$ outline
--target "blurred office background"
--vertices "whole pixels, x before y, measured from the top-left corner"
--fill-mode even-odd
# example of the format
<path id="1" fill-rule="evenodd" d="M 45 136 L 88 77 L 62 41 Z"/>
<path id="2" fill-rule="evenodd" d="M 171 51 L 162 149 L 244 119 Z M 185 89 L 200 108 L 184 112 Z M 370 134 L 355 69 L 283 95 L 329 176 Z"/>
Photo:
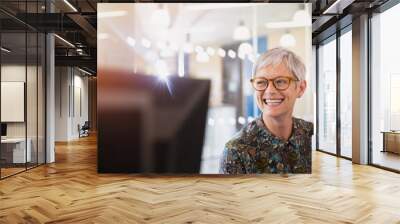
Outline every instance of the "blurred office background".
<path id="1" fill-rule="evenodd" d="M 159 4 L 148 3 L 144 4 L 98 4 L 98 36 L 98 67 L 124 70 L 142 74 L 155 75 L 163 79 L 172 76 L 188 77 L 211 80 L 211 89 L 205 139 L 203 151 L 201 173 L 217 173 L 219 168 L 219 162 L 225 143 L 241 128 L 260 114 L 253 97 L 254 92 L 249 81 L 252 75 L 252 66 L 259 55 L 269 49 L 280 46 L 294 51 L 304 62 L 307 68 L 307 74 L 308 88 L 304 96 L 296 103 L 295 116 L 313 122 L 314 117 L 315 85 L 311 62 L 312 55 L 311 44 L 311 4 L 298 3 L 294 4 L 246 4 L 205 4 L 187 3 Z"/>

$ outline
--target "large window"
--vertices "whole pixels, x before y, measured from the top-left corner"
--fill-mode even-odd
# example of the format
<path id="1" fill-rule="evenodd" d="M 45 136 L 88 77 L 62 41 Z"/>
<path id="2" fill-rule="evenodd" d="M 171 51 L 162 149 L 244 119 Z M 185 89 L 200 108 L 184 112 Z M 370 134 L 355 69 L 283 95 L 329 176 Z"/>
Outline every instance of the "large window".
<path id="1" fill-rule="evenodd" d="M 400 51 L 400 43 L 399 45 L 400 34 L 396 28 L 400 19 L 400 3 L 382 13 L 374 15 L 371 20 L 372 30 L 372 46 L 371 53 L 372 64 L 371 85 L 372 91 L 371 102 L 371 111 L 372 163 L 376 165 L 382 166 L 393 169 L 400 170 L 400 102 L 399 98 L 400 92 L 400 64 L 398 60 L 398 55 Z"/>
<path id="2" fill-rule="evenodd" d="M 329 42 L 319 45 L 318 52 L 318 100 L 318 144 L 317 149 L 336 154 L 336 91 L 336 40 L 333 36 Z"/>
<path id="3" fill-rule="evenodd" d="M 15 174 L 36 166 L 45 162 L 45 71 L 44 67 L 45 63 L 45 35 L 24 23 L 2 12 L 0 15 L 0 43 L 1 51 L 0 64 L 1 70 L 0 77 L 1 103 L 0 107 L 1 115 L 0 173 L 0 179 Z M 15 9 L 19 13 L 35 13 L 40 11 L 42 3 L 39 0 L 34 2 L 4 2 L 0 3 L 0 7 L 7 6 L 8 9 Z"/>
<path id="4" fill-rule="evenodd" d="M 352 26 L 350 25 L 339 31 L 340 36 L 334 35 L 323 41 L 319 44 L 317 61 L 318 65 L 318 116 L 318 144 L 317 148 L 318 150 L 334 154 L 338 156 L 350 159 L 352 156 Z"/>
<path id="5" fill-rule="evenodd" d="M 340 154 L 345 157 L 352 158 L 352 37 L 351 26 L 349 26 L 340 37 Z"/>

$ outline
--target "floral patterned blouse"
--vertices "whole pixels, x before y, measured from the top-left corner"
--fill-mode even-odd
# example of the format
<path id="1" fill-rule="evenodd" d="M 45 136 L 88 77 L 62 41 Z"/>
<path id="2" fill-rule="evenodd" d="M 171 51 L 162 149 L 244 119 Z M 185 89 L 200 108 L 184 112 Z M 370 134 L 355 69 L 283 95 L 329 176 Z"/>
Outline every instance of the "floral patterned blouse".
<path id="1" fill-rule="evenodd" d="M 261 116 L 251 122 L 235 135 L 231 140 L 226 143 L 222 158 L 221 157 L 220 173 L 229 174 L 281 173 L 311 173 L 311 140 L 313 133 L 313 124 L 298 118 L 293 118 L 293 127 L 292 134 L 287 142 L 273 135 L 265 126 Z"/>

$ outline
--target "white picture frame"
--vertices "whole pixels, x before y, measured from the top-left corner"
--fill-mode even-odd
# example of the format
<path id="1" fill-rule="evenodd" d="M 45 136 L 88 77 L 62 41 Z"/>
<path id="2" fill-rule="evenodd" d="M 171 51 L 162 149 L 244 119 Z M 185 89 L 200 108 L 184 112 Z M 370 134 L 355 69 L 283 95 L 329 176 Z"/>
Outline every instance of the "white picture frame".
<path id="1" fill-rule="evenodd" d="M 1 122 L 25 122 L 24 116 L 25 92 L 25 82 L 16 82 L 18 81 L 12 82 L 2 81 L 1 84 Z"/>

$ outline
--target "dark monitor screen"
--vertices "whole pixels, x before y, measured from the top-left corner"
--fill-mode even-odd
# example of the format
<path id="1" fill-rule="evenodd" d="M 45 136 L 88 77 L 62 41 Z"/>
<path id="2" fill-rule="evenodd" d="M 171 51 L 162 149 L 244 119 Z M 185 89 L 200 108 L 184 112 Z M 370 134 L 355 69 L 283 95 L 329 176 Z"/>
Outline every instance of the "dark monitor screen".
<path id="1" fill-rule="evenodd" d="M 7 124 L 5 123 L 1 123 L 1 136 L 7 136 Z"/>
<path id="2" fill-rule="evenodd" d="M 172 76 L 164 79 L 154 76 L 100 71 L 98 77 L 98 171 L 102 173 L 188 173 L 200 173 L 202 151 L 205 132 L 210 86 L 210 81 Z"/>

